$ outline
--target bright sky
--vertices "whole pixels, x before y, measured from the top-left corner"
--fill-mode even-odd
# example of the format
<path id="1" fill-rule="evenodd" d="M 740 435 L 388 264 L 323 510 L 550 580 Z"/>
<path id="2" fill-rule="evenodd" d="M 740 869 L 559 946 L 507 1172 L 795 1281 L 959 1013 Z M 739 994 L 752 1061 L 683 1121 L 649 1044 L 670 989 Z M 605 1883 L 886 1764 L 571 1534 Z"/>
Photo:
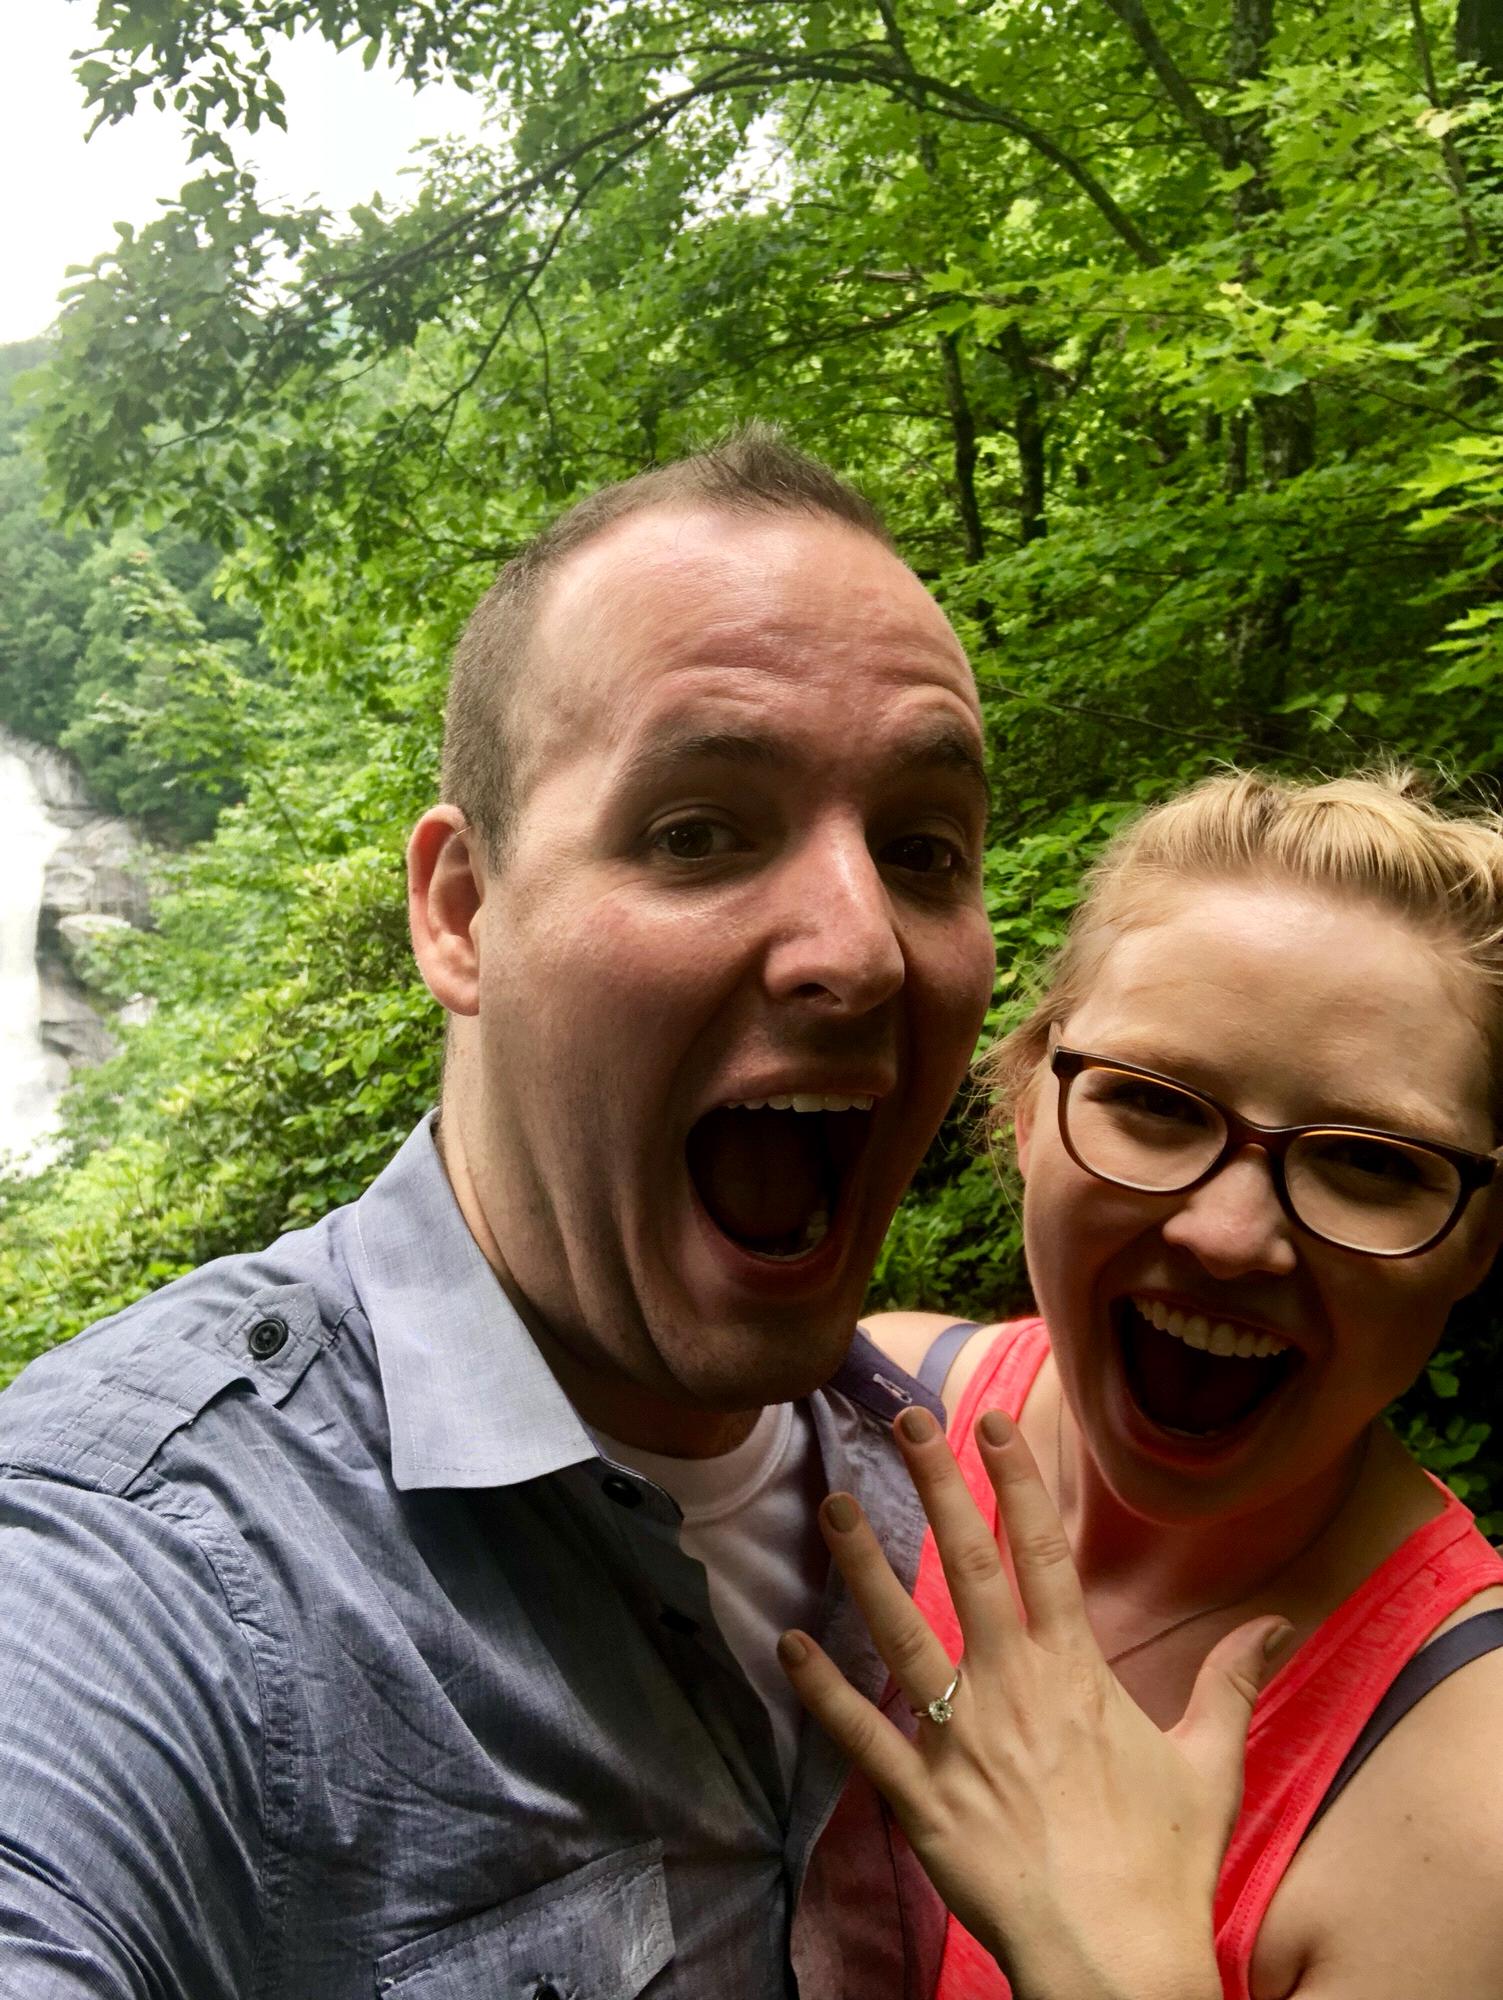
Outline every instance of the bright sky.
<path id="1" fill-rule="evenodd" d="M 6 11 L 0 95 L 0 343 L 30 338 L 50 325 L 68 265 L 87 263 L 113 245 L 116 219 L 140 225 L 154 218 L 157 198 L 174 194 L 189 177 L 186 140 L 171 109 L 160 114 L 147 101 L 132 118 L 83 141 L 89 121 L 69 54 L 93 45 L 92 0 L 16 0 Z M 265 127 L 252 139 L 238 135 L 236 151 L 257 164 L 263 198 L 317 199 L 340 211 L 379 192 L 401 195 L 400 168 L 419 139 L 476 133 L 482 114 L 476 100 L 448 83 L 417 92 L 384 70 L 365 71 L 359 50 L 338 52 L 312 36 L 274 49 L 273 71 L 286 93 L 287 133 Z"/>

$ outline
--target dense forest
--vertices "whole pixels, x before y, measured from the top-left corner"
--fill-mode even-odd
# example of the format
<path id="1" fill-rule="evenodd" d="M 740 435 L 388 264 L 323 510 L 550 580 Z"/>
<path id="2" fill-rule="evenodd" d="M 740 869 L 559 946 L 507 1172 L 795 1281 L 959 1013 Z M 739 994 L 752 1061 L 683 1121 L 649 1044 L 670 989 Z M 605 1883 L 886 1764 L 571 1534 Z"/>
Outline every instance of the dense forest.
<path id="1" fill-rule="evenodd" d="M 752 417 L 773 421 L 863 485 L 966 637 L 978 669 L 998 796 L 986 880 L 1001 953 L 993 1023 L 1006 1022 L 1061 929 L 1083 866 L 1125 812 L 1228 759 L 1310 771 L 1401 755 L 1486 789 L 1503 768 L 1503 11 L 1483 0 L 615 0 L 608 6 L 426 0 L 103 0 L 80 80 L 94 117 L 121 120 L 142 100 L 175 106 L 194 133 L 195 178 L 73 285 L 53 337 L 4 356 L 0 419 L 0 723 L 75 754 L 100 798 L 138 819 L 156 844 L 156 926 L 96 952 L 100 991 L 157 995 L 157 1014 L 69 1095 L 59 1160 L 35 1178 L 0 1178 L 0 1353 L 5 1371 L 165 1278 L 304 1222 L 361 1190 L 435 1093 L 440 1020 L 410 965 L 399 886 L 404 830 L 432 795 L 447 653 L 465 613 L 502 559 L 577 494 Z M 420 79 L 452 75 L 490 106 L 484 143 L 430 147 L 405 205 L 330 215 L 268 206 L 241 157 L 247 134 L 283 113 L 267 59 L 280 34 L 301 27 Z M 875 1296 L 990 1314 L 1023 1295 L 1015 1208 L 957 1112 L 887 1241 Z M 1423 1456 L 1476 1505 L 1503 1506 L 1503 1317 L 1470 1304 L 1401 1419 Z"/>

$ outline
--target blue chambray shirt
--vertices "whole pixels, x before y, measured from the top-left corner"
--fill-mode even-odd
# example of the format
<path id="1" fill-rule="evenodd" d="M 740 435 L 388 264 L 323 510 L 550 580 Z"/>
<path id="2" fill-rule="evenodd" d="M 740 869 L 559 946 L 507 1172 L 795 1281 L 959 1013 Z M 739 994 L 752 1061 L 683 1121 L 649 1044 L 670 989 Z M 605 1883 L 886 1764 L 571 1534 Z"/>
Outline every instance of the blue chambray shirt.
<path id="1" fill-rule="evenodd" d="M 655 1485 L 604 1460 L 512 1310 L 462 1220 L 425 1121 L 362 1200 L 264 1251 L 213 1263 L 36 1361 L 0 1400 L 0 1995 L 25 2000 L 658 2000 L 929 2000 L 944 1916 L 877 1800 L 812 1725 L 804 1731 L 791 1799 L 783 1798 L 767 1715 L 715 1629 L 702 1568 L 679 1549 L 677 1508 Z M 924 1526 L 886 1427 L 907 1400 L 933 1401 L 860 1338 L 842 1374 L 810 1404 L 829 1483 L 858 1493 L 905 1580 L 914 1574 Z M 852 1605 L 832 1578 L 819 1635 L 859 1688 L 877 1699 L 886 1680 Z"/>

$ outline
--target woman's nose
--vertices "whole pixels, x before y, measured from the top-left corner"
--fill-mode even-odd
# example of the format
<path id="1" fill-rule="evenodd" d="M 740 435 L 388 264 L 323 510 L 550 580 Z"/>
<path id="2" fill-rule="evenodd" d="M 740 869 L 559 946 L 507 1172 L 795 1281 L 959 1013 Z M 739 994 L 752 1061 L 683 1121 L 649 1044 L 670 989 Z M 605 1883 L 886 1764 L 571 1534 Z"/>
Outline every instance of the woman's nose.
<path id="1" fill-rule="evenodd" d="M 1160 1229 L 1165 1242 L 1192 1254 L 1211 1275 L 1233 1278 L 1253 1271 L 1283 1276 L 1295 1268 L 1297 1254 L 1290 1222 L 1279 1201 L 1265 1152 L 1250 1146 L 1231 1159 L 1208 1182 L 1181 1198 Z"/>

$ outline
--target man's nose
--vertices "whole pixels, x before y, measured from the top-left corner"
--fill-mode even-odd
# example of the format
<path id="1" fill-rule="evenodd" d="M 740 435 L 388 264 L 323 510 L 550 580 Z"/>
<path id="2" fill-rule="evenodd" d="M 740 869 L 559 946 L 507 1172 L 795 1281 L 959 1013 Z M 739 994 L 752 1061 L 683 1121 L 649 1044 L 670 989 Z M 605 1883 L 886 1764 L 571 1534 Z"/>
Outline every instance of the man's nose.
<path id="1" fill-rule="evenodd" d="M 1190 1253 L 1211 1276 L 1233 1278 L 1255 1272 L 1286 1276 L 1298 1261 L 1292 1226 L 1280 1203 L 1263 1149 L 1249 1146 L 1228 1161 L 1212 1179 L 1180 1200 L 1160 1229 L 1165 1242 Z"/>
<path id="2" fill-rule="evenodd" d="M 861 831 L 851 828 L 831 829 L 802 843 L 779 873 L 778 900 L 766 962 L 766 977 L 772 997 L 824 1003 L 831 1011 L 859 1015 L 879 1006 L 902 987 L 906 968 L 889 889 Z"/>

